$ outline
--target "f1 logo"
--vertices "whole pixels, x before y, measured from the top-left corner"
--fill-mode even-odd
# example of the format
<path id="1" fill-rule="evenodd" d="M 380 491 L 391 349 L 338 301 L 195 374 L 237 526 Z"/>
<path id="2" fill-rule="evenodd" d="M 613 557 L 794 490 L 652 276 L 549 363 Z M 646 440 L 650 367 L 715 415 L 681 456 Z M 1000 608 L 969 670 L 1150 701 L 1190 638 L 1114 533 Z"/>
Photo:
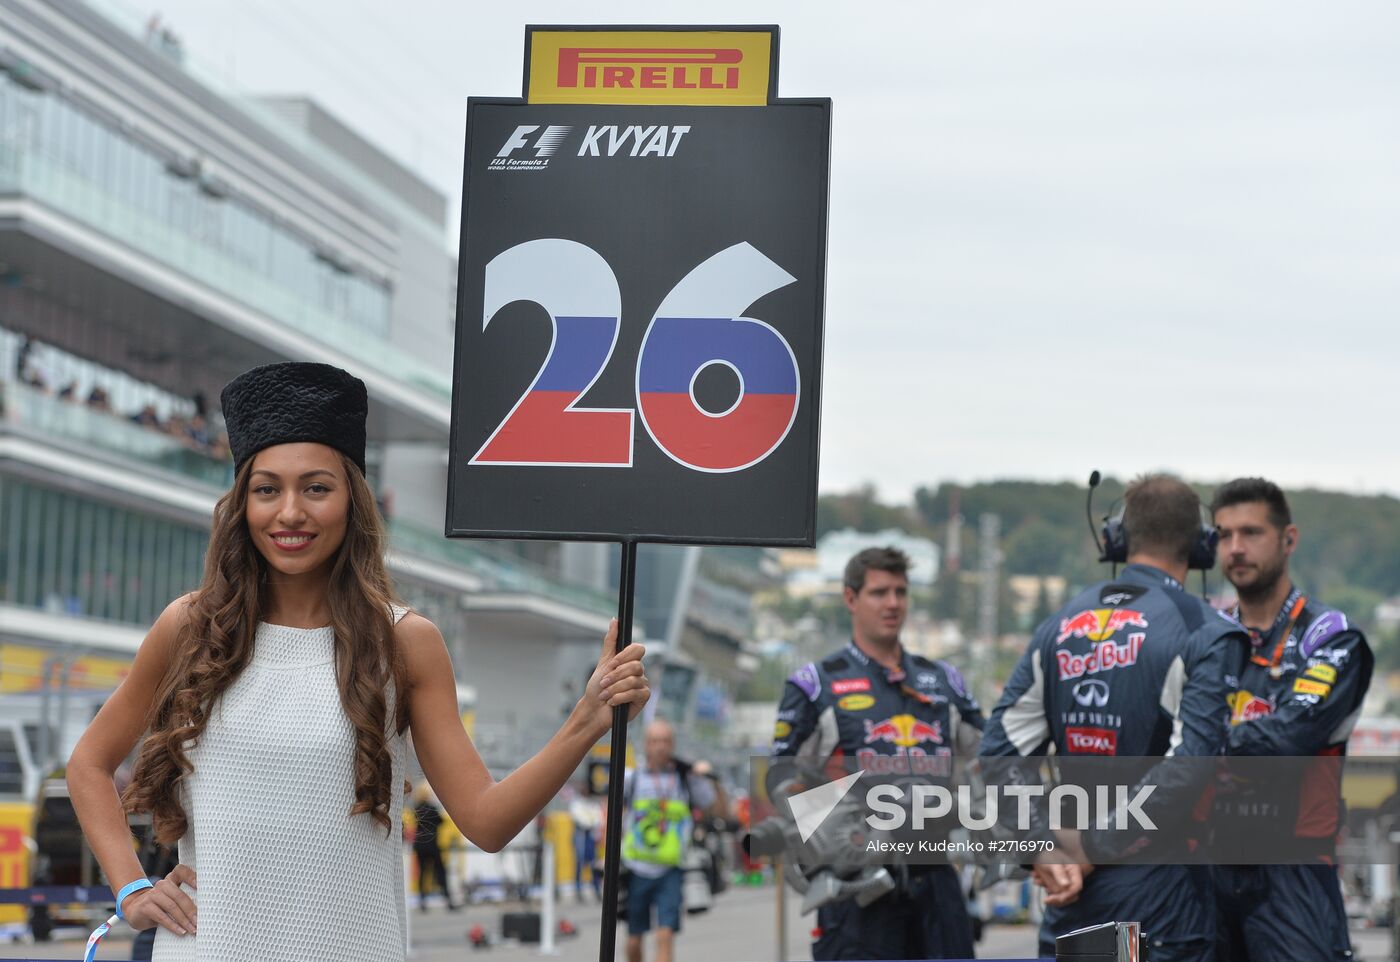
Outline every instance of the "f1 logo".
<path id="1" fill-rule="evenodd" d="M 536 157 L 543 158 L 552 156 L 572 128 L 568 126 L 550 125 L 535 140 L 533 146 Z M 517 150 L 531 147 L 529 135 L 540 129 L 538 125 L 519 125 L 495 156 L 502 158 L 510 156 Z"/>

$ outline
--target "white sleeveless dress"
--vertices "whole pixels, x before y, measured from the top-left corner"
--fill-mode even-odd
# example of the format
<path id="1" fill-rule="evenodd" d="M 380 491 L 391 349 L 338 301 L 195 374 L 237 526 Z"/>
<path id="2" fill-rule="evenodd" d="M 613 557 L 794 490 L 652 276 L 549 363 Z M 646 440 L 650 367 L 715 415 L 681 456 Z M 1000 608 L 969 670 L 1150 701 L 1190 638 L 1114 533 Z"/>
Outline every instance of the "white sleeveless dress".
<path id="1" fill-rule="evenodd" d="M 405 738 L 396 735 L 388 742 L 393 768 L 389 833 L 368 814 L 349 815 L 353 794 L 354 731 L 341 706 L 333 661 L 333 628 L 303 629 L 260 623 L 250 664 L 220 699 L 201 738 L 188 755 L 194 769 L 184 778 L 182 797 L 190 826 L 178 846 L 180 862 L 195 869 L 199 890 L 184 889 L 198 904 L 198 935 L 179 936 L 159 927 L 152 962 L 398 962 L 407 956 L 402 827 Z M 396 624 L 407 611 L 395 606 L 393 616 Z"/>

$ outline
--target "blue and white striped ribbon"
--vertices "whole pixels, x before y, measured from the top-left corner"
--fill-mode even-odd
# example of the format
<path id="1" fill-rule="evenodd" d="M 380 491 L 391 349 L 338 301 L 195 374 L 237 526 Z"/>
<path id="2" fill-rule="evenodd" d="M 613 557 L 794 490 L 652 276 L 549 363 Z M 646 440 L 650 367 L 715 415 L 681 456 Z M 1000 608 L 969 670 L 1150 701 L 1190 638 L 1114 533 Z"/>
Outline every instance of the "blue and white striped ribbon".
<path id="1" fill-rule="evenodd" d="M 105 935 L 110 931 L 111 927 L 121 921 L 117 915 L 113 915 L 104 923 L 97 927 L 88 938 L 83 962 L 94 962 L 98 944 Z"/>

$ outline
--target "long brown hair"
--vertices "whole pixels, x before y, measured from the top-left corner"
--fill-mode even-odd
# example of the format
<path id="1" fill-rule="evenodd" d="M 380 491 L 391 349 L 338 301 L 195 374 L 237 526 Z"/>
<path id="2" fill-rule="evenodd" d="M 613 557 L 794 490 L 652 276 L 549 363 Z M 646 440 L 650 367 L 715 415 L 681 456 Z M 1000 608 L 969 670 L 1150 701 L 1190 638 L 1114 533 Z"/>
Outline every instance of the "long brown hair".
<path id="1" fill-rule="evenodd" d="M 202 585 L 192 597 L 179 633 L 172 662 L 156 694 L 154 715 L 123 802 L 128 811 L 151 811 L 157 840 L 169 846 L 185 834 L 189 823 L 179 797 L 180 781 L 191 768 L 186 751 L 203 733 L 216 700 L 247 666 L 252 655 L 257 624 L 262 619 L 268 563 L 253 543 L 245 518 L 253 459 L 248 459 L 237 473 L 232 488 L 216 504 Z M 328 597 L 335 640 L 335 668 L 342 706 L 355 731 L 353 815 L 367 812 L 389 832 L 392 828 L 389 816 L 393 777 L 388 738 L 408 727 L 408 691 L 406 667 L 394 643 L 390 603 L 395 595 L 383 561 L 387 537 L 374 497 L 359 467 L 337 451 L 350 492 L 346 534 L 333 562 Z"/>

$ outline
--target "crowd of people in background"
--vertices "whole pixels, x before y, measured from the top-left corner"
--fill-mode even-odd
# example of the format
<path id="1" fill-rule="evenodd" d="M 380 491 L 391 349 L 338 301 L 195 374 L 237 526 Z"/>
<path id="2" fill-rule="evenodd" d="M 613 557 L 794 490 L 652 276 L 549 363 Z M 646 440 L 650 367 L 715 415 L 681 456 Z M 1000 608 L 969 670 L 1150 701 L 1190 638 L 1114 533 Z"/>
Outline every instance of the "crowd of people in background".
<path id="1" fill-rule="evenodd" d="M 230 456 L 227 434 L 213 423 L 206 396 L 198 391 L 191 400 L 194 412 L 187 417 L 174 413 L 162 419 L 155 403 L 147 403 L 138 411 L 128 414 L 116 410 L 108 390 L 100 384 L 94 384 L 84 394 L 77 379 L 69 378 L 61 387 L 50 383 L 50 378 L 39 366 L 32 363 L 33 340 L 25 338 L 21 343 L 15 357 L 15 376 L 18 381 L 43 394 L 53 396 L 62 401 L 81 405 L 94 412 L 123 418 L 136 425 L 174 438 L 186 447 L 214 459 L 223 460 Z"/>

